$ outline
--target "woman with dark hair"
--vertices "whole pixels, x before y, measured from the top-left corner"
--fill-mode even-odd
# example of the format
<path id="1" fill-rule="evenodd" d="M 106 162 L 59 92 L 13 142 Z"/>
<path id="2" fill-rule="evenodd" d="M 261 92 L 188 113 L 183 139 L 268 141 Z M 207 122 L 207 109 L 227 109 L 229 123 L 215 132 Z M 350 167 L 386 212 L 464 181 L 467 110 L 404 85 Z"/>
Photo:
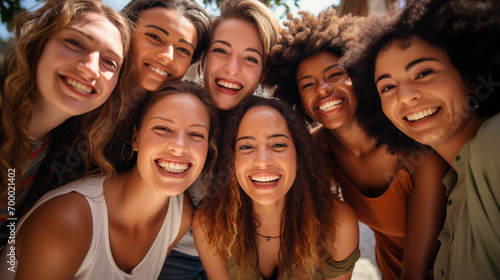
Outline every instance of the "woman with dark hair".
<path id="1" fill-rule="evenodd" d="M 294 110 L 281 101 L 257 97 L 251 97 L 235 108 L 228 117 L 225 124 L 224 144 L 217 170 L 217 180 L 210 186 L 206 202 L 197 210 L 193 222 L 193 231 L 197 248 L 209 279 L 350 279 L 353 267 L 359 256 L 359 234 L 356 216 L 351 207 L 340 201 L 332 190 L 332 180 L 327 171 L 321 155 L 305 126 Z"/>
<path id="2" fill-rule="evenodd" d="M 416 141 L 431 146 L 453 167 L 443 179 L 447 189 L 448 204 L 444 226 L 439 237 L 441 244 L 435 263 L 434 275 L 436 279 L 499 279 L 500 275 L 500 160 L 500 113 L 498 87 L 500 76 L 500 3 L 496 1 L 467 1 L 442 0 L 438 1 L 410 1 L 407 7 L 396 13 L 373 19 L 363 30 L 362 39 L 349 55 L 353 58 L 350 64 L 353 69 L 363 68 L 353 78 L 363 81 L 365 88 L 363 92 L 367 97 L 379 103 L 379 111 L 384 113 L 398 129 Z"/>
<path id="3" fill-rule="evenodd" d="M 174 245 L 190 227 L 193 213 L 190 198 L 182 194 L 200 175 L 204 177 L 210 174 L 217 154 L 216 141 L 218 130 L 216 110 L 202 87 L 192 82 L 179 81 L 165 84 L 156 91 L 149 94 L 138 109 L 138 117 L 135 123 L 133 137 L 127 140 L 133 151 L 127 155 L 133 166 L 130 170 L 116 174 L 85 177 L 46 193 L 19 222 L 15 229 L 15 245 L 6 246 L 1 253 L 0 278 L 7 279 L 157 279 L 165 259 Z"/>
<path id="4" fill-rule="evenodd" d="M 277 20 L 270 9 L 259 0 L 224 0 L 220 6 L 220 15 L 214 18 L 214 22 L 209 44 L 203 55 L 200 63 L 203 83 L 209 95 L 213 100 L 219 112 L 219 118 L 221 123 L 228 112 L 241 102 L 254 94 L 264 79 L 268 71 L 269 51 L 276 42 L 280 28 Z M 171 255 L 167 260 L 162 276 L 166 279 L 170 277 L 181 280 L 197 280 L 199 276 L 205 277 L 203 267 L 197 252 L 191 232 L 188 232 L 175 248 Z M 188 190 L 195 205 L 204 197 L 207 188 L 203 182 L 197 180 Z M 217 143 L 222 146 L 222 142 Z"/>
<path id="5" fill-rule="evenodd" d="M 322 124 L 312 131 L 313 138 L 329 159 L 330 172 L 337 179 L 344 200 L 354 208 L 360 221 L 369 226 L 375 232 L 375 253 L 378 267 L 383 279 L 432 279 L 432 264 L 439 245 L 437 239 L 444 218 L 445 194 L 441 179 L 449 166 L 429 148 L 416 145 L 411 139 L 383 133 L 393 126 L 382 114 L 376 116 L 377 106 L 363 98 L 357 83 L 353 83 L 350 77 L 358 68 L 347 68 L 340 61 L 358 35 L 363 18 L 348 16 L 339 17 L 333 8 L 322 12 L 316 17 L 304 12 L 300 13 L 302 17 L 290 19 L 282 33 L 281 38 L 271 52 L 272 66 L 268 81 L 276 86 L 275 96 L 290 103 L 308 119 Z"/>

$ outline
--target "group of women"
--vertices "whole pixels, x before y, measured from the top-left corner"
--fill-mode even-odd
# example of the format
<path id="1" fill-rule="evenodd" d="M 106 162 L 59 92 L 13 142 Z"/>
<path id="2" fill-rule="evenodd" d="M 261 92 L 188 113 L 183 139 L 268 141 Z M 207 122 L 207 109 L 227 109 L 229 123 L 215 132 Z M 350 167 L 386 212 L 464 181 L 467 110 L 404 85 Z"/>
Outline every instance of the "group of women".
<path id="1" fill-rule="evenodd" d="M 0 165 L 2 169 L 0 279 L 350 279 L 359 253 L 358 219 L 375 232 L 377 265 L 383 279 L 499 279 L 500 273 L 500 133 L 499 99 L 500 57 L 500 4 L 490 0 L 439 0 L 411 1 L 384 14 L 360 18 L 327 9 L 316 16 L 304 12 L 284 23 L 283 30 L 269 9 L 257 0 L 223 0 L 219 15 L 213 19 L 192 0 L 132 0 L 119 14 L 97 0 L 48 0 L 38 10 L 23 12 L 14 22 L 15 42 L 3 60 L 0 72 L 1 96 Z M 203 85 L 182 79 L 191 65 L 197 65 Z M 271 99 L 257 96 L 264 89 L 272 93 Z"/>

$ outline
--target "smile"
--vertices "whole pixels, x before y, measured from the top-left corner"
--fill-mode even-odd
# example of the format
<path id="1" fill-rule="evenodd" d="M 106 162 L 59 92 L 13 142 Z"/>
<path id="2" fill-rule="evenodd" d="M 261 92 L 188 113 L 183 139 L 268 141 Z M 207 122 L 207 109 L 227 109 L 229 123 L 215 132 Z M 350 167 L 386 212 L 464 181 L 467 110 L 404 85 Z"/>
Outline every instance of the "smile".
<path id="1" fill-rule="evenodd" d="M 164 71 L 163 71 L 160 69 L 148 64 L 146 64 L 147 67 L 154 72 L 160 75 L 167 77 L 167 76 L 171 76 L 170 74 Z"/>
<path id="2" fill-rule="evenodd" d="M 232 83 L 230 82 L 218 79 L 217 78 L 216 83 L 217 85 L 222 88 L 235 91 L 241 90 L 243 88 L 242 85 L 236 83 Z"/>
<path id="3" fill-rule="evenodd" d="M 182 173 L 186 171 L 190 166 L 190 164 L 188 163 L 170 162 L 172 161 L 157 160 L 156 162 L 161 169 L 167 172 L 174 173 Z"/>
<path id="4" fill-rule="evenodd" d="M 320 105 L 316 108 L 320 110 L 320 111 L 325 112 L 325 113 L 333 110 L 339 107 L 343 103 L 345 99 L 337 99 L 330 101 Z"/>
<path id="5" fill-rule="evenodd" d="M 94 92 L 96 92 L 91 87 L 84 85 L 81 83 L 71 78 L 64 78 L 67 84 L 68 84 L 71 86 L 76 90 L 81 93 L 86 94 L 90 94 Z"/>
<path id="6" fill-rule="evenodd" d="M 282 177 L 279 175 L 274 175 L 270 176 L 250 176 L 250 178 L 253 182 L 253 183 L 261 185 L 270 185 L 275 183 Z"/>
<path id="7" fill-rule="evenodd" d="M 407 115 L 403 118 L 406 118 L 408 121 L 413 122 L 421 121 L 428 118 L 436 113 L 439 109 L 438 107 L 433 107 L 435 108 L 429 108 L 413 113 Z"/>

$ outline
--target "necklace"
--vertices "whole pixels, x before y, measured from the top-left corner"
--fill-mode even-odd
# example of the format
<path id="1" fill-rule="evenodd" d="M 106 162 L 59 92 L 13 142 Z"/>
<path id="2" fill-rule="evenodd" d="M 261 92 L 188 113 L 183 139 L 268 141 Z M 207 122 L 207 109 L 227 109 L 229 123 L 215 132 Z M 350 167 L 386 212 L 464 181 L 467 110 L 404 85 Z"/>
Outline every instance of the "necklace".
<path id="1" fill-rule="evenodd" d="M 281 236 L 282 235 L 274 236 L 268 236 L 262 235 L 256 232 L 255 232 L 257 235 L 262 237 L 266 238 L 268 242 L 269 242 L 271 238 L 280 238 Z"/>

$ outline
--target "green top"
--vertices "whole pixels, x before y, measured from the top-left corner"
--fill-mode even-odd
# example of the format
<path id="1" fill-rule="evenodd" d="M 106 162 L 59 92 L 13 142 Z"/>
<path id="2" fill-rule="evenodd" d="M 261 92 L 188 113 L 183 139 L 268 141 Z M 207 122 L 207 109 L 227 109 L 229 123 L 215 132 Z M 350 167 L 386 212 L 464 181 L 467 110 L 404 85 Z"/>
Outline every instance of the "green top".
<path id="1" fill-rule="evenodd" d="M 340 262 L 328 261 L 325 262 L 325 271 L 321 271 L 320 268 L 317 269 L 312 279 L 315 280 L 320 280 L 325 277 L 329 278 L 333 278 L 347 273 L 353 270 L 354 266 L 360 255 L 359 247 L 356 248 L 347 258 Z M 231 279 L 238 279 L 239 271 L 239 266 L 232 257 L 227 261 L 227 265 Z M 242 280 L 264 280 L 262 276 L 258 275 L 250 269 L 246 269 L 243 274 Z"/>
<path id="2" fill-rule="evenodd" d="M 456 168 L 456 173 L 452 168 L 442 181 L 447 186 L 448 202 L 445 223 L 439 237 L 441 245 L 435 261 L 434 272 L 435 279 L 500 279 L 500 113 L 483 122 L 475 137 L 468 141 L 454 159 L 453 164 Z"/>

